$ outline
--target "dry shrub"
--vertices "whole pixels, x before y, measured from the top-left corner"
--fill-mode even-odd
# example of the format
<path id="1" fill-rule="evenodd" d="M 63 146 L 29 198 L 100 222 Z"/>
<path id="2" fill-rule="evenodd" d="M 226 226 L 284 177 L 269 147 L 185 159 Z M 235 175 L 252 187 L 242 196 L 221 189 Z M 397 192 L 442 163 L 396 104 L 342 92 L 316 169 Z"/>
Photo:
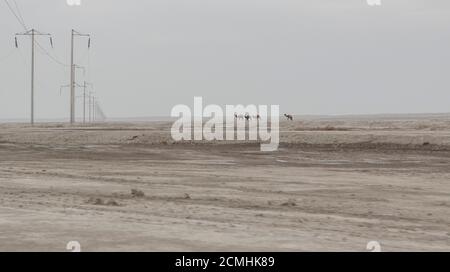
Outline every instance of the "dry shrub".
<path id="1" fill-rule="evenodd" d="M 324 127 L 299 127 L 294 130 L 297 131 L 350 131 L 350 129 L 349 128 L 341 127 L 336 127 L 329 125 L 328 125 Z"/>
<path id="2" fill-rule="evenodd" d="M 120 206 L 114 199 L 110 199 L 106 204 L 108 206 Z"/>
<path id="3" fill-rule="evenodd" d="M 297 206 L 296 201 L 294 199 L 290 199 L 286 202 L 281 204 L 281 206 L 292 207 Z"/>
<path id="4" fill-rule="evenodd" d="M 92 197 L 86 202 L 93 205 L 104 205 L 105 203 L 103 199 L 102 198 L 98 198 Z"/>
<path id="5" fill-rule="evenodd" d="M 91 197 L 87 202 L 87 203 L 92 205 L 107 206 L 120 206 L 118 202 L 117 202 L 113 199 L 106 201 L 105 200 L 101 198 Z"/>
<path id="6" fill-rule="evenodd" d="M 143 191 L 136 189 L 132 189 L 131 191 L 131 195 L 134 197 L 139 198 L 145 197 L 145 193 Z"/>

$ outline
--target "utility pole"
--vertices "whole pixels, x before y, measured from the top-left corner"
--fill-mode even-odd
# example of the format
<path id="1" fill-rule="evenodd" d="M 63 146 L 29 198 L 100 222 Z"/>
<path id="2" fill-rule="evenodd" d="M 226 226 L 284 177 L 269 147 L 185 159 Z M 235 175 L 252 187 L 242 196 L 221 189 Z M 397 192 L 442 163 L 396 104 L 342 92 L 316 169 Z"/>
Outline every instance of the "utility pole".
<path id="1" fill-rule="evenodd" d="M 89 104 L 88 102 L 89 110 L 89 121 L 91 124 L 92 120 L 92 97 L 93 95 L 91 91 L 89 94 Z"/>
<path id="2" fill-rule="evenodd" d="M 85 117 L 86 113 L 86 81 L 84 81 L 83 97 L 83 124 L 87 123 L 86 122 L 86 117 L 85 119 L 86 115 Z"/>
<path id="3" fill-rule="evenodd" d="M 88 84 L 90 84 L 91 83 L 84 82 L 84 85 L 81 85 L 77 83 L 74 84 L 74 88 L 83 88 L 84 90 L 83 99 L 83 103 L 84 103 L 83 107 L 84 113 L 85 111 L 85 101 L 86 103 L 85 96 L 86 88 Z M 67 84 L 69 85 L 64 85 L 60 86 L 60 94 L 62 94 L 62 90 L 65 88 L 70 88 L 71 86 L 71 84 Z M 85 121 L 85 114 L 83 114 L 83 118 Z M 74 68 L 83 68 L 77 66 Z M 78 98 L 80 97 L 75 97 Z M 84 121 L 83 122 L 84 124 Z"/>
<path id="4" fill-rule="evenodd" d="M 72 125 L 75 121 L 75 78 L 74 59 L 74 31 L 72 28 L 71 39 L 71 57 L 70 76 L 70 122 Z"/>
<path id="5" fill-rule="evenodd" d="M 90 48 L 90 35 L 88 34 L 83 34 L 76 31 L 72 29 L 71 32 L 71 59 L 70 80 L 70 123 L 73 124 L 75 123 L 75 67 L 76 69 L 74 62 L 74 41 L 76 36 L 88 37 L 88 48 Z"/>
<path id="6" fill-rule="evenodd" d="M 92 113 L 93 123 L 95 123 L 95 117 L 96 119 L 95 114 L 96 116 L 95 111 L 95 102 L 96 104 L 95 100 L 95 96 L 92 96 Z"/>
<path id="7" fill-rule="evenodd" d="M 73 88 L 73 91 L 74 95 L 73 99 L 75 104 L 75 90 L 77 87 L 82 88 L 84 88 L 84 86 L 79 84 L 75 82 L 72 83 L 74 84 L 70 84 L 61 86 L 60 90 L 60 94 L 62 93 L 62 89 L 65 88 L 70 88 L 71 92 Z M 71 71 L 73 68 L 73 73 L 74 77 L 76 73 L 76 69 L 80 69 L 83 70 L 83 74 L 85 74 L 85 67 L 74 64 L 75 65 L 71 65 Z M 72 101 L 72 91 L 69 95 L 71 96 L 71 103 Z M 72 120 L 72 115 L 70 115 L 70 119 Z M 71 108 L 71 114 L 72 112 L 72 106 Z"/>
<path id="8" fill-rule="evenodd" d="M 53 45 L 51 34 L 46 33 L 42 33 L 34 29 L 21 33 L 16 33 L 15 36 L 15 44 L 18 49 L 18 45 L 17 36 L 31 36 L 31 91 L 30 120 L 31 125 L 34 125 L 34 90 L 35 68 L 35 36 L 46 36 L 50 37 L 50 44 Z"/>
<path id="9" fill-rule="evenodd" d="M 30 120 L 32 127 L 34 124 L 34 81 L 35 61 L 35 31 L 33 28 L 31 31 L 31 41 L 32 39 L 31 46 L 32 50 L 31 57 L 31 109 L 30 116 L 31 114 Z"/>
<path id="10" fill-rule="evenodd" d="M 99 116 L 96 118 L 102 122 L 106 120 L 106 117 L 101 107 L 98 98 L 97 101 L 95 105 L 96 107 L 96 116 Z"/>
<path id="11" fill-rule="evenodd" d="M 86 83 L 88 82 L 84 81 L 83 90 L 84 88 L 83 95 L 83 124 L 87 123 L 86 122 L 86 94 L 87 86 L 89 85 L 94 86 L 90 83 Z"/>

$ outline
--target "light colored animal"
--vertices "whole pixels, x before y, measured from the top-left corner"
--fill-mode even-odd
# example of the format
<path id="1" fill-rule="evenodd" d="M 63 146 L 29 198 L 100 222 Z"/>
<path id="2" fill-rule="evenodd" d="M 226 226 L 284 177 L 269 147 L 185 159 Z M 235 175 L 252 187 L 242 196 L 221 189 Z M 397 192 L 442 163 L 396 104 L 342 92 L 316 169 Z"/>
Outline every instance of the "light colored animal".
<path id="1" fill-rule="evenodd" d="M 244 115 L 240 114 L 239 116 L 236 112 L 235 115 L 235 119 L 239 120 L 243 120 L 244 119 Z"/>
<path id="2" fill-rule="evenodd" d="M 235 119 L 239 120 L 243 120 L 246 119 L 247 121 L 252 120 L 260 120 L 261 118 L 261 116 L 259 114 L 252 116 L 248 113 L 244 114 L 246 115 L 240 114 L 240 115 L 236 113 L 234 115 Z"/>

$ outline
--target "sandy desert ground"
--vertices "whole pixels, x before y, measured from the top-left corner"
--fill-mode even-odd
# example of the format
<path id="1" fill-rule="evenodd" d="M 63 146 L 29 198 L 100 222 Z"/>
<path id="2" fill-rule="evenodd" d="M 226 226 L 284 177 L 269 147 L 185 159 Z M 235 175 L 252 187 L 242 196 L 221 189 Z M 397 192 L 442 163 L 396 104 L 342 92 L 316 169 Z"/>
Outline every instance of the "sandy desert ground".
<path id="1" fill-rule="evenodd" d="M 110 123 L 74 127 L 58 124 L 42 124 L 31 127 L 25 124 L 0 124 L 0 251 L 65 251 L 68 241 L 79 241 L 83 251 L 365 251 L 368 241 L 380 241 L 383 251 L 450 251 L 450 115 L 310 117 L 299 117 L 293 122 L 281 123 L 281 146 L 279 152 L 261 153 L 258 144 L 249 142 L 173 143 L 169 131 L 171 122 Z"/>

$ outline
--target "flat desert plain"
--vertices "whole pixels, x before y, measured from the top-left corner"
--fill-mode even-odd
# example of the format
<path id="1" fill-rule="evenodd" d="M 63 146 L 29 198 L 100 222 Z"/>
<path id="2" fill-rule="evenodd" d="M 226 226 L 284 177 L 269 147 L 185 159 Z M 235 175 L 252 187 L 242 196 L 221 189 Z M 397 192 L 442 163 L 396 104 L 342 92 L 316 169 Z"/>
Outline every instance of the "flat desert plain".
<path id="1" fill-rule="evenodd" d="M 90 125 L 38 124 L 33 127 L 25 124 L 0 124 L 0 251 L 66 251 L 67 242 L 79 241 L 82 251 L 366 251 L 367 242 L 378 241 L 383 251 L 450 251 L 450 115 L 417 115 L 379 116 L 316 117 L 298 117 L 292 122 L 282 121 L 280 134 L 281 142 L 279 152 L 261 153 L 257 142 L 172 142 L 170 134 L 171 122 L 121 122 Z"/>

